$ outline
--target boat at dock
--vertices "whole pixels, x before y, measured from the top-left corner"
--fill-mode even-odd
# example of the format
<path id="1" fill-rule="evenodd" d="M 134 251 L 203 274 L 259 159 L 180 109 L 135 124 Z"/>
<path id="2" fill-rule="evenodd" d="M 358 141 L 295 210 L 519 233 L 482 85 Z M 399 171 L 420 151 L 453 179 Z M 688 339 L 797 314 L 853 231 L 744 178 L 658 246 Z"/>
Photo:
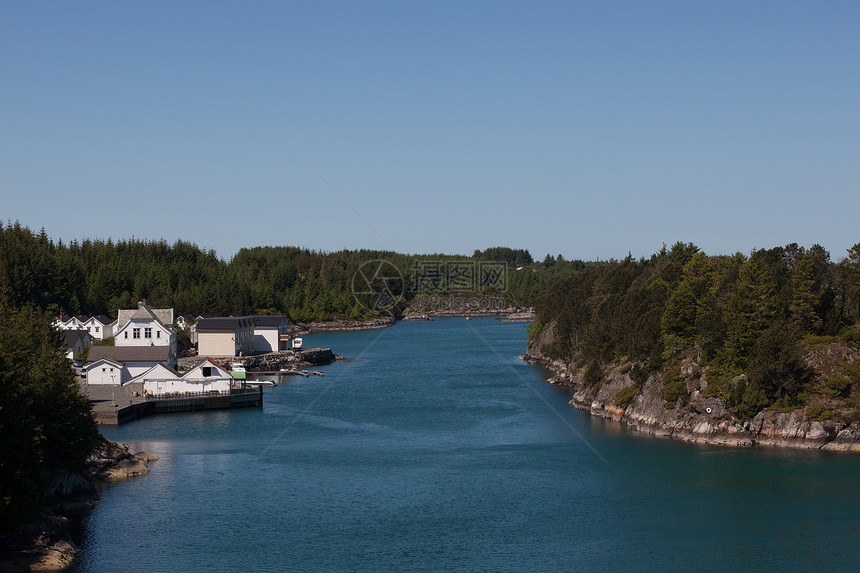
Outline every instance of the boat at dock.
<path id="1" fill-rule="evenodd" d="M 244 365 L 240 362 L 236 361 L 231 364 L 231 373 L 232 377 L 236 380 L 246 380 L 246 371 Z"/>
<path id="2" fill-rule="evenodd" d="M 265 374 L 256 373 L 251 376 L 245 378 L 243 382 L 245 386 L 259 386 L 274 387 L 278 385 L 277 380 L 269 377 L 264 378 Z"/>

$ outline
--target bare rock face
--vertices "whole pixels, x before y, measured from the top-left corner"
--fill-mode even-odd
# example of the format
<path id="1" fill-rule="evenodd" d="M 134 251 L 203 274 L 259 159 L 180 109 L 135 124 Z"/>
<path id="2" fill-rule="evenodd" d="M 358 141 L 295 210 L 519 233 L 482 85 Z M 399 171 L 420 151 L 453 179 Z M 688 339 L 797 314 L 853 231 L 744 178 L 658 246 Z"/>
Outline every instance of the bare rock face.
<path id="1" fill-rule="evenodd" d="M 723 402 L 717 398 L 702 398 L 698 396 L 694 396 L 690 404 L 691 410 L 698 414 L 706 415 L 714 419 L 721 419 L 731 417 Z"/>

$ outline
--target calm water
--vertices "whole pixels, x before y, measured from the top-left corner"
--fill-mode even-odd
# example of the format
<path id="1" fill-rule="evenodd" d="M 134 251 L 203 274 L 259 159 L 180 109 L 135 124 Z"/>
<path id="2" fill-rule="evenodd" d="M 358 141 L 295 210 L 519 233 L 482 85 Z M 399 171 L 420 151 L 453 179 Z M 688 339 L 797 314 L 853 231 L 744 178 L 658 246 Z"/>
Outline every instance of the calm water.
<path id="1" fill-rule="evenodd" d="M 330 347 L 353 360 L 324 367 L 326 377 L 295 378 L 266 392 L 264 409 L 166 415 L 103 431 L 107 436 L 160 456 L 149 475 L 108 487 L 87 522 L 77 571 L 388 571 L 716 570 L 856 570 L 860 565 L 860 457 L 767 450 L 738 450 L 691 445 L 637 435 L 568 407 L 566 394 L 544 382 L 546 373 L 516 359 L 525 349 L 526 325 L 484 320 L 444 319 L 431 322 L 401 323 L 386 330 L 306 336 L 306 346 Z"/>

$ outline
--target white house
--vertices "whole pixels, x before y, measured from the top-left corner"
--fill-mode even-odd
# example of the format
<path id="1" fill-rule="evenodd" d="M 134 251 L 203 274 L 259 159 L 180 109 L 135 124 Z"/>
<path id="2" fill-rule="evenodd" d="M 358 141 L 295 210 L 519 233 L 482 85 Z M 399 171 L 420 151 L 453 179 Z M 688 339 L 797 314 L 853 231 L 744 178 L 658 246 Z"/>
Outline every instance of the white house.
<path id="1" fill-rule="evenodd" d="M 176 367 L 178 363 L 177 336 L 173 326 L 173 309 L 154 309 L 143 302 L 139 302 L 137 310 L 119 310 L 114 337 L 116 347 L 169 347 L 169 356 L 166 362 L 172 368 Z"/>
<path id="2" fill-rule="evenodd" d="M 145 393 L 157 396 L 176 393 L 201 393 L 215 391 L 223 393 L 229 393 L 233 380 L 229 372 L 228 372 L 211 360 L 207 359 L 182 375 L 165 364 L 156 365 L 144 373 L 129 381 L 131 383 L 142 383 Z"/>
<path id="3" fill-rule="evenodd" d="M 78 330 L 85 329 L 84 324 L 90 318 L 85 315 L 72 316 L 62 313 L 57 317 L 55 318 L 52 324 L 57 330 Z"/>
<path id="4" fill-rule="evenodd" d="M 258 315 L 253 317 L 254 325 L 254 352 L 270 353 L 287 350 L 287 344 L 289 340 L 289 320 L 284 316 L 275 315 L 267 316 Z"/>
<path id="5" fill-rule="evenodd" d="M 106 316 L 102 315 L 98 315 L 89 318 L 83 322 L 83 328 L 87 330 L 93 340 L 101 340 L 113 336 L 113 331 L 115 322 Z"/>
<path id="6" fill-rule="evenodd" d="M 88 352 L 87 377 L 89 384 L 110 384 L 115 382 L 109 377 L 110 370 L 103 371 L 100 369 L 113 367 L 104 365 L 99 362 L 105 360 L 120 366 L 119 378 L 116 382 L 123 384 L 147 371 L 160 363 L 167 363 L 170 356 L 170 348 L 165 346 L 145 346 L 131 347 L 109 346 L 92 346 Z M 102 377 L 102 373 L 108 377 Z M 91 373 L 96 375 L 91 377 Z"/>
<path id="7" fill-rule="evenodd" d="M 103 358 L 92 362 L 88 363 L 86 368 L 87 376 L 87 384 L 100 385 L 104 385 L 121 384 L 131 378 L 123 364 L 107 358 Z M 125 369 L 125 377 L 122 375 Z"/>

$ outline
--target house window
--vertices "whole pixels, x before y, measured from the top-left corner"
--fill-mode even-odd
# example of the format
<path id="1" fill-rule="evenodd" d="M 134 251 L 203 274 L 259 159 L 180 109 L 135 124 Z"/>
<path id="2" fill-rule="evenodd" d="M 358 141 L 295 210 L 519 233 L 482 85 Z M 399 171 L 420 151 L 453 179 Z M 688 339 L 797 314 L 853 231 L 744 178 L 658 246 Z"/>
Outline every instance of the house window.
<path id="1" fill-rule="evenodd" d="M 161 331 L 157 331 L 156 334 L 156 338 L 160 339 L 160 337 Z"/>
<path id="2" fill-rule="evenodd" d="M 133 331 L 133 338 L 136 339 L 140 339 L 140 328 L 134 328 Z"/>
<path id="3" fill-rule="evenodd" d="M 208 377 L 212 376 L 212 368 L 208 366 L 204 366 L 201 370 L 202 370 L 202 374 L 204 377 Z"/>
<path id="4" fill-rule="evenodd" d="M 148 327 L 144 329 L 144 338 L 149 339 L 153 338 L 152 337 L 152 328 Z"/>
<path id="5" fill-rule="evenodd" d="M 87 327 L 87 331 L 88 333 L 91 332 L 91 327 Z"/>
<path id="6" fill-rule="evenodd" d="M 102 371 L 105 372 L 106 372 L 106 368 L 102 368 Z"/>
<path id="7" fill-rule="evenodd" d="M 124 338 L 127 339 L 128 339 L 128 334 L 127 330 L 124 334 Z"/>
<path id="8" fill-rule="evenodd" d="M 98 333 L 100 332 L 100 327 L 96 326 L 95 328 L 95 332 Z"/>

